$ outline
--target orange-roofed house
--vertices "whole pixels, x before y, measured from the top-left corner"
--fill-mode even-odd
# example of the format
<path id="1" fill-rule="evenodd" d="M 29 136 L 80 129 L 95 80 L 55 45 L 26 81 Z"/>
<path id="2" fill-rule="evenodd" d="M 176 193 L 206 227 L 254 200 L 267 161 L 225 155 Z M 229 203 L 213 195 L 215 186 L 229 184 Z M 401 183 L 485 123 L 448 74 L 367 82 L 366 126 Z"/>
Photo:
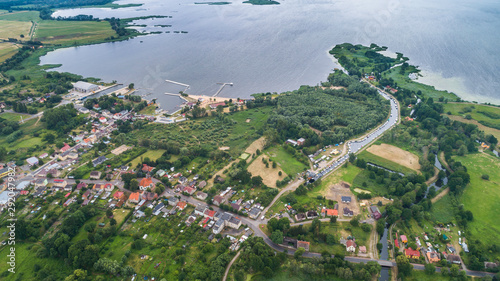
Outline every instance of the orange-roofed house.
<path id="1" fill-rule="evenodd" d="M 428 259 L 430 263 L 435 263 L 440 261 L 439 254 L 435 252 L 427 252 L 426 254 Z"/>
<path id="2" fill-rule="evenodd" d="M 117 199 L 118 201 L 124 194 L 124 193 L 120 191 L 116 191 L 113 196 L 113 198 Z"/>
<path id="3" fill-rule="evenodd" d="M 181 202 L 183 201 L 177 203 L 177 207 L 181 210 L 184 210 L 186 208 L 187 204 L 186 202 Z"/>
<path id="4" fill-rule="evenodd" d="M 310 243 L 311 242 L 303 241 L 297 241 L 297 248 L 304 248 L 304 250 L 309 251 Z"/>
<path id="5" fill-rule="evenodd" d="M 327 216 L 338 216 L 338 210 L 334 209 L 322 209 L 322 213 L 323 213 Z"/>
<path id="6" fill-rule="evenodd" d="M 408 249 L 405 249 L 405 256 L 408 258 L 415 259 L 419 259 L 420 257 L 420 252 L 418 250 L 414 250 L 410 248 L 406 248 Z"/>
<path id="7" fill-rule="evenodd" d="M 139 184 L 139 187 L 144 190 L 148 188 L 154 188 L 155 186 L 155 185 L 150 177 L 142 178 Z"/>
<path id="8" fill-rule="evenodd" d="M 130 203 L 134 203 L 135 204 L 139 203 L 140 199 L 140 193 L 138 192 L 134 192 L 136 193 L 131 193 L 128 200 Z"/>
<path id="9" fill-rule="evenodd" d="M 143 166 L 142 171 L 146 173 L 149 172 L 150 172 L 155 168 L 147 165 L 148 164 L 143 164 Z"/>

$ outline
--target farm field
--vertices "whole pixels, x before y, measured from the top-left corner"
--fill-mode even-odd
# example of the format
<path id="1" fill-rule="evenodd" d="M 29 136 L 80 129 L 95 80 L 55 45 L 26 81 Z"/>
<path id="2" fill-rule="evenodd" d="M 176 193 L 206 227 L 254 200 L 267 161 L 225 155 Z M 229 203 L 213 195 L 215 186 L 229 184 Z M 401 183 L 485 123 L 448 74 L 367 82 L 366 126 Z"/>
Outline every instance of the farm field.
<path id="1" fill-rule="evenodd" d="M 18 47 L 15 45 L 11 43 L 0 43 L 0 63 L 4 62 L 6 60 L 11 57 L 15 54 L 17 53 Z"/>
<path id="2" fill-rule="evenodd" d="M 382 143 L 384 144 L 370 146 L 367 150 L 362 152 L 359 157 L 363 158 L 368 162 L 379 165 L 392 170 L 406 174 L 419 171 L 420 167 L 419 160 L 418 156 L 410 152 L 404 150 L 395 146 Z"/>
<path id="3" fill-rule="evenodd" d="M 0 14 L 0 38 L 3 39 L 14 38 L 18 40 L 28 40 L 30 31 L 32 24 L 31 22 L 27 21 L 4 20 L 2 20 L 2 16 Z"/>
<path id="4" fill-rule="evenodd" d="M 500 180 L 500 161 L 495 157 L 482 153 L 468 155 L 465 157 L 455 157 L 455 161 L 459 161 L 468 168 L 468 172 L 471 176 L 470 183 L 465 189 L 460 201 L 464 204 L 465 209 L 473 211 L 474 219 L 471 223 L 470 221 L 468 229 L 474 238 L 483 240 L 485 244 L 495 243 L 498 239 L 500 231 L 500 224 L 498 221 L 498 213 L 500 213 Z M 489 175 L 489 180 L 484 180 L 480 177 L 485 174 Z"/>
<path id="5" fill-rule="evenodd" d="M 16 11 L 18 12 L 6 13 L 1 13 L 0 16 L 0 20 L 15 21 L 24 21 L 28 22 L 33 21 L 38 21 L 40 20 L 38 11 Z"/>
<path id="6" fill-rule="evenodd" d="M 103 40 L 112 36 L 116 36 L 115 31 L 111 29 L 110 23 L 103 21 L 98 22 L 92 21 L 40 21 L 35 34 L 35 39 L 44 43 L 68 45 L 71 44 L 83 44 Z"/>

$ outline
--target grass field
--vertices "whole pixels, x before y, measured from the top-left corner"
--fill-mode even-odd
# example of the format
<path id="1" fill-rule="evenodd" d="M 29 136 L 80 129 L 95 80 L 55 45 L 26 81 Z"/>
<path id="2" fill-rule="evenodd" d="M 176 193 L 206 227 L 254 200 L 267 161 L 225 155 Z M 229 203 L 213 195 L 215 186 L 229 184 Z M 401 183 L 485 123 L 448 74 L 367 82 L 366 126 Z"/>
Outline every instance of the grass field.
<path id="1" fill-rule="evenodd" d="M 450 196 L 449 194 L 444 195 L 442 198 L 432 205 L 431 214 L 432 217 L 434 221 L 444 223 L 450 222 L 454 219 L 454 215 L 450 208 L 452 208 Z"/>
<path id="2" fill-rule="evenodd" d="M 9 43 L 0 43 L 0 63 L 4 62 L 6 60 L 16 54 L 18 50 L 18 48 L 16 45 Z"/>
<path id="3" fill-rule="evenodd" d="M 401 76 L 400 71 L 401 65 L 388 71 L 384 72 L 384 77 L 391 78 L 397 83 L 398 87 L 407 89 L 416 92 L 421 91 L 425 97 L 432 97 L 436 101 L 441 97 L 442 97 L 451 101 L 455 101 L 458 97 L 454 94 L 446 91 L 437 90 L 432 86 L 413 81 L 407 76 L 416 70 L 416 68 L 412 66 L 407 68 L 407 71 Z"/>
<path id="4" fill-rule="evenodd" d="M 32 24 L 31 22 L 27 21 L 1 20 L 2 16 L 0 14 L 0 38 L 3 39 L 14 38 L 18 40 L 25 40 L 29 39 L 29 34 Z M 23 35 L 23 37 L 20 36 Z"/>
<path id="5" fill-rule="evenodd" d="M 376 195 L 387 197 L 388 195 L 387 185 L 384 183 L 378 183 L 374 180 L 369 178 L 370 173 L 371 172 L 367 170 L 363 170 L 354 178 L 353 185 L 354 187 L 358 187 L 362 189 L 365 189 L 370 191 Z M 366 183 L 366 187 L 363 186 L 363 183 Z"/>
<path id="6" fill-rule="evenodd" d="M 11 121 L 21 121 L 20 116 L 27 116 L 27 115 L 15 113 L 5 112 L 1 114 L 0 113 L 0 118 L 2 118 Z"/>
<path id="7" fill-rule="evenodd" d="M 469 232 L 477 239 L 481 239 L 484 244 L 497 243 L 500 230 L 500 224 L 498 220 L 498 215 L 500 212 L 500 161 L 496 157 L 481 153 L 469 155 L 465 157 L 456 157 L 455 160 L 460 162 L 467 167 L 468 172 L 471 176 L 470 184 L 466 188 L 460 200 L 464 205 L 465 209 L 473 211 L 474 220 L 469 223 Z M 489 174 L 489 180 L 484 180 L 480 177 L 484 174 Z"/>
<path id="8" fill-rule="evenodd" d="M 0 20 L 17 21 L 24 21 L 28 22 L 33 21 L 38 21 L 40 20 L 38 11 L 19 11 L 17 12 L 0 14 Z"/>
<path id="9" fill-rule="evenodd" d="M 363 159 L 367 162 L 369 162 L 379 166 L 381 166 L 390 170 L 402 173 L 406 175 L 413 173 L 417 173 L 418 170 L 413 169 L 406 167 L 388 159 L 378 156 L 366 150 L 365 150 L 358 155 L 359 159 Z M 418 158 L 419 157 L 415 156 L 416 159 L 412 159 L 412 161 L 417 162 L 418 165 Z M 407 153 L 410 154 L 412 153 Z"/>
<path id="10" fill-rule="evenodd" d="M 466 103 L 446 103 L 448 104 L 443 104 L 445 113 L 450 112 L 454 115 L 465 117 L 469 113 L 473 119 L 480 122 L 488 122 L 500 127 L 500 107 L 495 107 L 491 106 L 474 104 Z"/>
<path id="11" fill-rule="evenodd" d="M 161 157 L 165 150 L 161 149 L 157 150 L 149 150 L 143 154 L 135 158 L 131 163 L 132 163 L 131 167 L 134 168 L 135 168 L 137 164 L 142 162 L 146 157 L 153 161 Z"/>
<path id="12" fill-rule="evenodd" d="M 150 115 L 154 115 L 157 107 L 156 105 L 151 105 L 146 107 L 140 111 L 138 112 L 141 114 Z"/>
<path id="13" fill-rule="evenodd" d="M 38 26 L 35 36 L 35 39 L 44 43 L 68 45 L 73 44 L 85 44 L 103 40 L 111 36 L 116 36 L 115 31 L 111 29 L 110 23 L 103 21 L 99 22 L 91 21 L 41 21 Z"/>
<path id="14" fill-rule="evenodd" d="M 283 170 L 284 172 L 293 177 L 298 173 L 302 173 L 307 166 L 297 160 L 294 156 L 289 153 L 281 146 L 274 146 L 265 151 L 265 153 L 271 159 L 277 163 Z"/>
<path id="15" fill-rule="evenodd" d="M 359 168 L 356 166 L 349 164 L 347 168 L 342 167 L 337 170 L 325 178 L 322 179 L 321 183 L 310 192 L 308 194 L 315 197 L 319 195 L 323 196 L 328 193 L 328 189 L 335 184 L 339 183 L 342 181 L 346 182 L 352 185 L 356 177 L 363 169 Z"/>

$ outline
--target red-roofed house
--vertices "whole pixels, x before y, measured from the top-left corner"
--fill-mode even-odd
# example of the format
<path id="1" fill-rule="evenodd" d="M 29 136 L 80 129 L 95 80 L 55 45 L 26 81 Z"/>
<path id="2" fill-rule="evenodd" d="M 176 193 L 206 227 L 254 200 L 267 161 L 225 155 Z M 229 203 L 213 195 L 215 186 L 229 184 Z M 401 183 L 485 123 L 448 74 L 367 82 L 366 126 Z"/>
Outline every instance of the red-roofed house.
<path id="1" fill-rule="evenodd" d="M 146 173 L 149 172 L 150 172 L 155 168 L 147 165 L 148 164 L 143 164 L 143 166 L 142 171 Z"/>
<path id="2" fill-rule="evenodd" d="M 407 258 L 415 259 L 419 259 L 420 257 L 420 252 L 416 250 L 410 249 L 412 248 L 408 248 L 406 249 L 405 250 L 405 254 Z"/>
<path id="3" fill-rule="evenodd" d="M 356 244 L 353 240 L 350 240 L 346 241 L 346 251 L 349 252 L 355 252 L 356 248 Z"/>
<path id="4" fill-rule="evenodd" d="M 338 210 L 334 209 L 322 209 L 321 213 L 324 214 L 326 214 L 326 216 L 338 216 Z"/>
<path id="5" fill-rule="evenodd" d="M 65 152 L 71 148 L 68 144 L 65 143 L 64 145 L 60 150 L 61 152 Z"/>
<path id="6" fill-rule="evenodd" d="M 140 199 L 140 193 L 138 192 L 134 192 L 136 193 L 131 193 L 128 200 L 131 203 L 135 203 L 135 204 L 139 203 Z"/>
<path id="7" fill-rule="evenodd" d="M 121 191 L 116 191 L 113 196 L 113 198 L 117 199 L 118 200 L 125 194 Z"/>
<path id="8" fill-rule="evenodd" d="M 208 209 L 204 212 L 203 216 L 207 218 L 213 219 L 215 215 L 216 211 Z"/>
<path id="9" fill-rule="evenodd" d="M 399 243 L 397 239 L 395 239 L 395 247 L 398 247 L 399 249 Z"/>
<path id="10" fill-rule="evenodd" d="M 155 185 L 150 177 L 142 178 L 139 184 L 139 187 L 143 190 L 144 190 L 148 188 L 154 188 L 155 186 Z"/>
<path id="11" fill-rule="evenodd" d="M 219 102 L 221 103 L 217 103 L 211 104 L 209 105 L 211 109 L 216 109 L 219 105 L 224 106 L 225 106 L 227 105 L 223 102 Z"/>
<path id="12" fill-rule="evenodd" d="M 195 188 L 187 186 L 188 187 L 185 187 L 183 191 L 189 194 L 190 195 L 192 195 L 196 190 Z"/>
<path id="13" fill-rule="evenodd" d="M 181 202 L 183 201 L 177 203 L 177 207 L 181 210 L 184 210 L 186 208 L 187 204 L 186 202 Z"/>
<path id="14" fill-rule="evenodd" d="M 103 188 L 104 188 L 104 190 L 109 192 L 113 190 L 114 188 L 114 186 L 110 183 L 106 183 Z"/>

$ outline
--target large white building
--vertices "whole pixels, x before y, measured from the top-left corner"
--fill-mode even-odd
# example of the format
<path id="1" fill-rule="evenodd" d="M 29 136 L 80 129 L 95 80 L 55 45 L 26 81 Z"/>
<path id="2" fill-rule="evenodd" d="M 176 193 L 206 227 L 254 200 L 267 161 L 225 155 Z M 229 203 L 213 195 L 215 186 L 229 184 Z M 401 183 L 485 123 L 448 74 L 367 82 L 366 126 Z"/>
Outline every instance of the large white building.
<path id="1" fill-rule="evenodd" d="M 100 87 L 94 84 L 82 81 L 78 81 L 73 85 L 75 91 L 83 93 L 89 93 L 97 91 L 99 88 Z"/>

